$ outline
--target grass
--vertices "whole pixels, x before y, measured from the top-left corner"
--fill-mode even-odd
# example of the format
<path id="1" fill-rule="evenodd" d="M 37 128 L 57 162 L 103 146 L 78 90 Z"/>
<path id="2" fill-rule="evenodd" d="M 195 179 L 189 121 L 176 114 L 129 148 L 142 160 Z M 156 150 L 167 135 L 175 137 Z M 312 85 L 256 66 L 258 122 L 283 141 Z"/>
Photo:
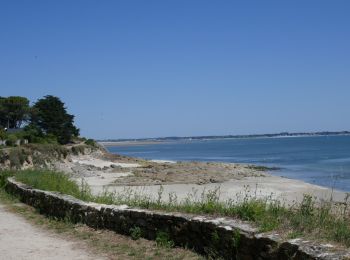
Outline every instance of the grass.
<path id="1" fill-rule="evenodd" d="M 186 199 L 179 201 L 174 193 L 169 194 L 166 203 L 163 197 L 163 188 L 160 187 L 157 197 L 153 198 L 145 194 L 134 192 L 128 189 L 120 193 L 113 193 L 105 191 L 96 196 L 92 195 L 90 188 L 86 183 L 77 184 L 69 179 L 65 174 L 48 171 L 22 171 L 15 174 L 17 180 L 39 189 L 56 191 L 71 195 L 85 201 L 90 201 L 107 204 L 125 204 L 134 207 L 156 210 L 173 211 L 197 214 L 205 214 L 219 216 L 226 216 L 240 219 L 252 222 L 263 232 L 272 231 L 280 231 L 280 233 L 286 234 L 286 238 L 304 237 L 311 238 L 321 241 L 335 242 L 348 247 L 350 246 L 350 225 L 349 194 L 343 203 L 337 204 L 331 201 L 321 203 L 309 195 L 305 195 L 302 201 L 291 206 L 287 206 L 280 201 L 275 199 L 271 196 L 264 199 L 257 198 L 256 193 L 247 189 L 245 193 L 239 195 L 234 199 L 224 201 L 220 201 L 220 189 L 208 190 L 200 194 L 195 190 L 188 195 Z M 7 172 L 1 174 L 8 176 L 15 173 Z M 137 230 L 133 230 L 137 238 Z M 159 239 L 162 241 L 167 239 Z"/>
<path id="2" fill-rule="evenodd" d="M 50 191 L 54 191 L 69 195 L 85 201 L 92 199 L 92 196 L 88 186 L 87 186 L 82 183 L 80 187 L 73 181 L 69 179 L 68 175 L 57 172 L 54 172 L 46 170 L 27 170 L 23 171 L 18 171 L 15 175 L 16 180 L 29 185 L 35 188 Z"/>
<path id="3" fill-rule="evenodd" d="M 204 214 L 237 218 L 252 222 L 259 228 L 261 232 L 276 231 L 280 231 L 280 233 L 287 234 L 287 239 L 296 235 L 321 240 L 335 242 L 346 246 L 350 246 L 350 217 L 348 208 L 349 204 L 347 201 L 339 205 L 330 201 L 321 203 L 315 203 L 317 199 L 305 194 L 302 201 L 289 207 L 271 196 L 264 199 L 259 199 L 252 193 L 247 190 L 242 197 L 235 200 L 228 200 L 224 202 L 219 200 L 219 189 L 204 191 L 198 198 L 195 191 L 187 196 L 186 200 L 178 202 L 175 194 L 169 196 L 167 202 L 162 201 L 162 187 L 158 193 L 158 197 L 154 199 L 148 196 L 132 192 L 127 190 L 121 193 L 111 194 L 107 192 L 95 197 L 95 201 L 108 204 L 125 204 L 136 207 L 159 210 L 185 212 L 195 214 Z"/>

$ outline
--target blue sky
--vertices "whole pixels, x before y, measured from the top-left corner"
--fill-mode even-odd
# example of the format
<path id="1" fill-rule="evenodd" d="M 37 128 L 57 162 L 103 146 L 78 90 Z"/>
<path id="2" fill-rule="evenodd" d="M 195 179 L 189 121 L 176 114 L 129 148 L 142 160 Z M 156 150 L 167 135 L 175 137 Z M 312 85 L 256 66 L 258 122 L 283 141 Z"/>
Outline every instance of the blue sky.
<path id="1" fill-rule="evenodd" d="M 0 96 L 18 95 L 27 96 L 32 102 L 47 94 L 59 96 L 76 117 L 76 122 L 83 135 L 94 138 L 117 138 L 265 133 L 290 131 L 350 130 L 350 1 L 324 1 L 320 0 L 298 1 L 131 1 L 14 1 L 0 1 Z"/>

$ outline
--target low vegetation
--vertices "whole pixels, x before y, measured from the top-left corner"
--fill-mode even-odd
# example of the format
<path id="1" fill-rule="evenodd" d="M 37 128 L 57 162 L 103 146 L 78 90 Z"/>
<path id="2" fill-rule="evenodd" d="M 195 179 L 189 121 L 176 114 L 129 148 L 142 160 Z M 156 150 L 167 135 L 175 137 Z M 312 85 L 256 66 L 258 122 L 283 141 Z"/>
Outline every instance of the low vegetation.
<path id="1" fill-rule="evenodd" d="M 21 181 L 19 182 L 25 183 L 35 188 L 51 191 L 56 191 L 65 194 L 71 195 L 81 199 L 85 199 L 84 195 L 83 197 L 84 191 L 77 186 L 75 182 L 71 181 L 67 175 L 56 172 L 52 172 L 45 170 L 41 171 L 21 171 L 16 174 L 16 180 Z M 38 179 L 38 175 L 40 176 Z"/>
<path id="2" fill-rule="evenodd" d="M 86 145 L 88 145 L 96 147 L 97 145 L 96 141 L 92 139 L 87 139 L 85 142 Z"/>
<path id="3" fill-rule="evenodd" d="M 89 151 L 100 149 L 97 145 L 91 145 L 84 143 L 71 146 L 64 146 L 57 144 L 27 144 L 22 146 L 0 149 L 0 169 L 22 169 L 25 165 L 32 167 L 41 168 L 45 168 L 50 167 L 50 164 L 60 160 L 66 159 L 68 155 L 76 155 L 83 154 Z"/>
<path id="4" fill-rule="evenodd" d="M 144 194 L 131 191 L 127 189 L 121 193 L 113 193 L 105 191 L 96 196 L 92 195 L 90 188 L 87 184 L 83 182 L 79 185 L 63 174 L 49 171 L 22 171 L 17 173 L 11 172 L 2 172 L 2 184 L 6 177 L 14 174 L 18 180 L 39 189 L 62 192 L 68 194 L 85 201 L 89 201 L 107 204 L 126 204 L 130 206 L 156 210 L 174 211 L 198 214 L 205 214 L 238 218 L 254 223 L 262 232 L 275 230 L 285 234 L 287 238 L 303 237 L 302 236 L 319 240 L 335 242 L 346 246 L 350 246 L 350 216 L 348 195 L 343 203 L 337 204 L 331 201 L 319 203 L 313 197 L 305 195 L 302 202 L 287 206 L 278 200 L 276 200 L 271 196 L 264 199 L 260 199 L 255 196 L 256 192 L 247 191 L 243 194 L 238 195 L 236 199 L 228 200 L 224 202 L 219 200 L 220 194 L 219 188 L 198 194 L 195 190 L 187 196 L 185 200 L 179 201 L 174 193 L 169 194 L 168 198 L 164 201 L 163 194 L 163 188 L 160 187 L 157 198 L 153 198 Z M 167 244 L 167 240 L 164 234 L 159 234 L 158 239 L 159 244 Z M 140 235 L 137 228 L 130 231 L 136 239 Z M 168 245 L 171 245 L 171 241 L 169 241 Z"/>

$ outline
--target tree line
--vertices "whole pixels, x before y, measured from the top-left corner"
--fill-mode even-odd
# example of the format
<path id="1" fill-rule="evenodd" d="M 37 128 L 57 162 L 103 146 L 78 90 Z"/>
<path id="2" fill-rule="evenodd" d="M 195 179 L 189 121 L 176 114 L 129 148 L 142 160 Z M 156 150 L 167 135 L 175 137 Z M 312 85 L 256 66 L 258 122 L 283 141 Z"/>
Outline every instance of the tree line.
<path id="1" fill-rule="evenodd" d="M 25 97 L 18 96 L 0 97 L 0 139 L 8 138 L 11 134 L 12 129 L 22 129 L 19 131 L 15 131 L 20 137 L 25 138 L 30 142 L 36 143 L 55 143 L 66 144 L 72 141 L 73 138 L 79 136 L 79 129 L 74 124 L 74 116 L 68 113 L 64 103 L 57 97 L 50 95 L 48 95 L 36 101 L 31 107 L 29 100 Z"/>

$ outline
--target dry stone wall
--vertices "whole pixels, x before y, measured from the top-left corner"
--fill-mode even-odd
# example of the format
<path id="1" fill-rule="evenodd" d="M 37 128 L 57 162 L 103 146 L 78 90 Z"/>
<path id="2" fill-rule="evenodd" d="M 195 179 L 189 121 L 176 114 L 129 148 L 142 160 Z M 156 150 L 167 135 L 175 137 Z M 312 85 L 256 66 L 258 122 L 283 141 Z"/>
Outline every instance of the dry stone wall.
<path id="1" fill-rule="evenodd" d="M 234 259 L 328 259 L 350 259 L 350 251 L 335 249 L 329 245 L 319 245 L 299 239 L 284 241 L 276 234 L 259 234 L 256 229 L 241 221 L 227 218 L 214 218 L 177 213 L 169 213 L 131 208 L 125 205 L 117 206 L 87 203 L 66 195 L 34 189 L 9 177 L 6 187 L 7 192 L 17 195 L 21 201 L 38 209 L 40 213 L 60 219 L 68 219 L 75 223 L 80 222 L 97 229 L 109 229 L 121 234 L 130 235 L 130 230 L 138 227 L 143 237 L 153 240 L 162 232 L 177 246 L 184 246 L 204 255 L 210 255 L 215 258 Z"/>

